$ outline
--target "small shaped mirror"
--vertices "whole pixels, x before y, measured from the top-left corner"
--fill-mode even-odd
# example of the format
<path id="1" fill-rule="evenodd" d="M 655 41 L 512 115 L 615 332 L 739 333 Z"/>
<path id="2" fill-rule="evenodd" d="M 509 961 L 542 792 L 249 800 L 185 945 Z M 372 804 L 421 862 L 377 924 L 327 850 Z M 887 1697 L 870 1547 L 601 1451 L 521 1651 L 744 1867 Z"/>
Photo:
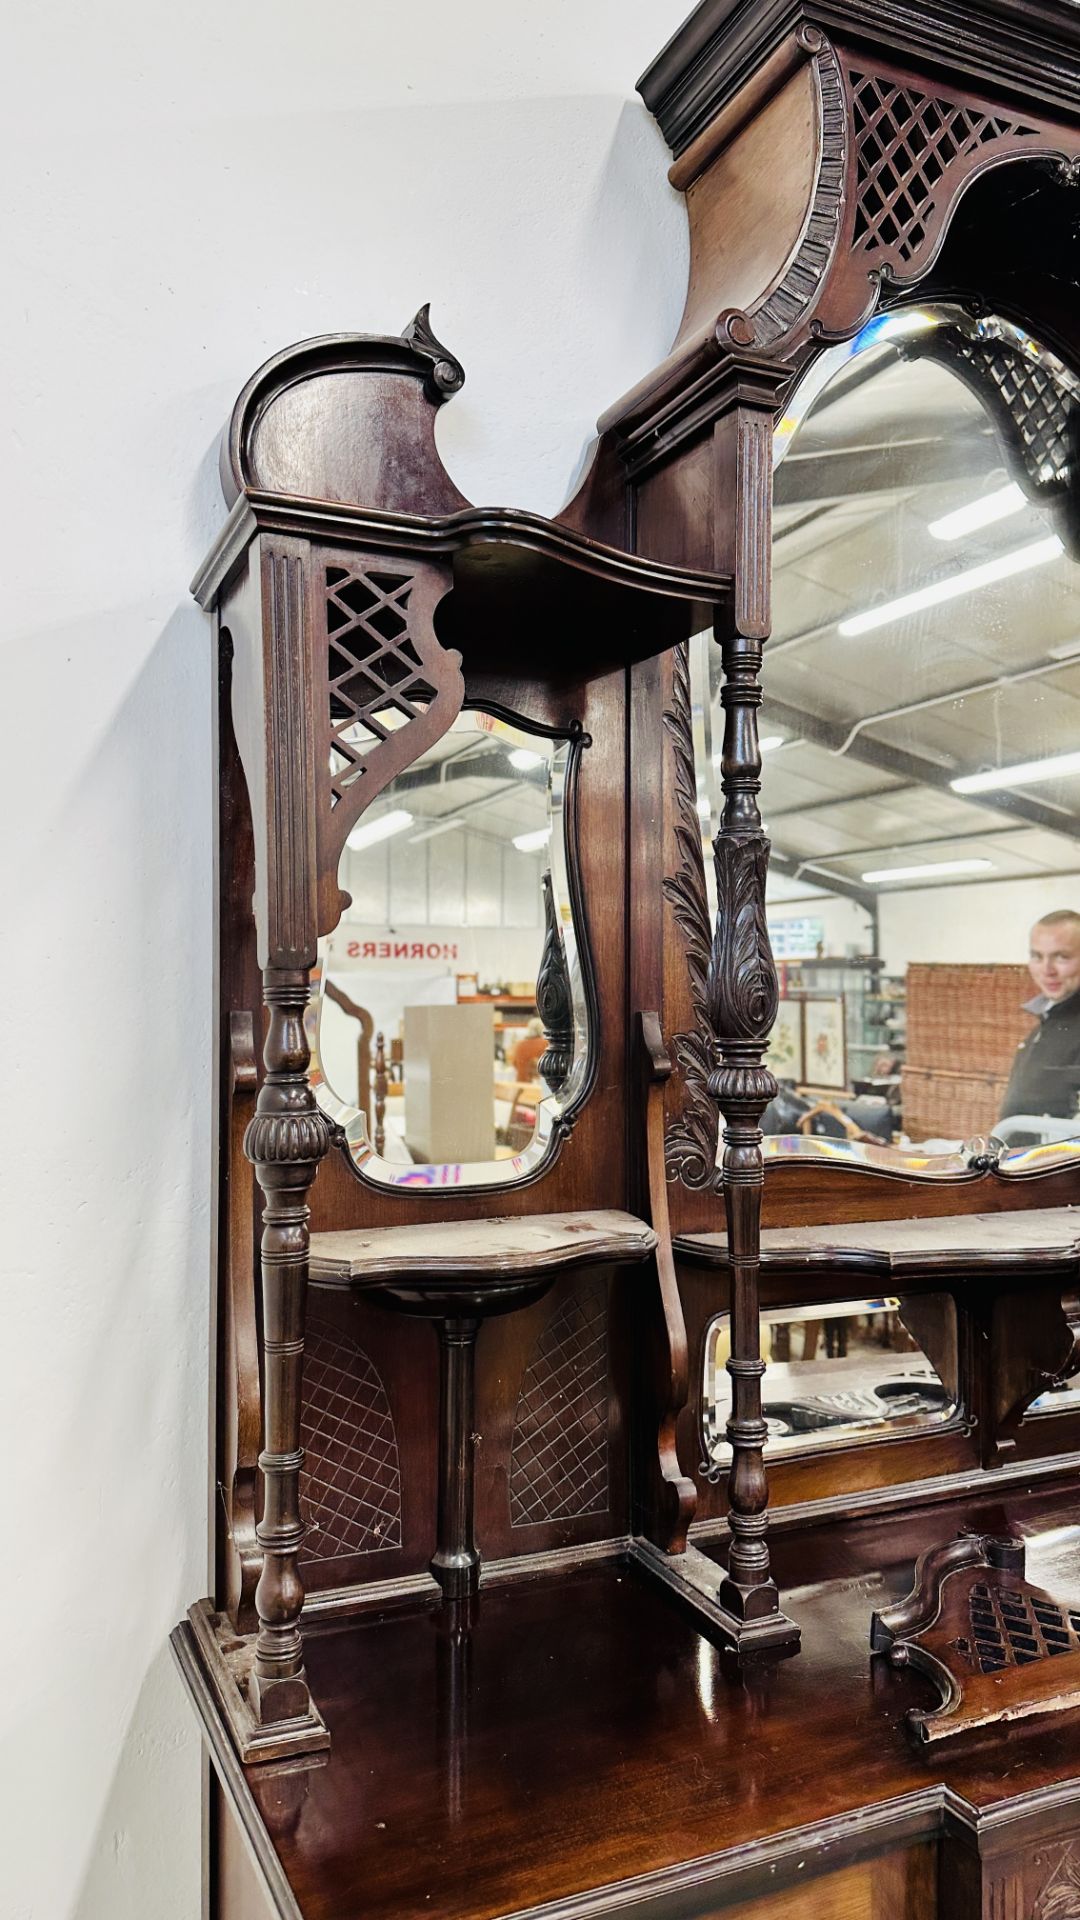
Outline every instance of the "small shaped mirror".
<path id="1" fill-rule="evenodd" d="M 351 903 L 333 934 L 322 943 L 312 1073 L 321 1106 L 343 1128 L 353 1160 L 368 1180 L 413 1188 L 506 1184 L 532 1173 L 568 1127 L 589 1086 L 593 995 L 578 898 L 573 818 L 581 740 L 547 737 L 477 708 L 463 712 L 448 733 L 388 786 L 350 834 L 338 878 Z"/>

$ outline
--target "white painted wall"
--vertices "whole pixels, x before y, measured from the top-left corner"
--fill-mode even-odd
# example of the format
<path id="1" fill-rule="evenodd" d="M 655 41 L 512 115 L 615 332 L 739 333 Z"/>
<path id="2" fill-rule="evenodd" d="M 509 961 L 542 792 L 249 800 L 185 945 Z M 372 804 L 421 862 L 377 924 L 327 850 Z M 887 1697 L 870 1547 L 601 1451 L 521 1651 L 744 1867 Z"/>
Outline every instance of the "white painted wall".
<path id="1" fill-rule="evenodd" d="M 1061 907 L 1080 910 L 1080 877 L 1000 881 L 899 892 L 882 892 L 880 907 L 881 948 L 890 972 L 901 973 L 910 962 L 1021 963 L 1027 960 L 1029 930 L 1036 919 Z"/>
<path id="2" fill-rule="evenodd" d="M 785 904 L 769 902 L 767 908 L 769 926 L 789 920 L 815 919 L 822 923 L 825 953 L 829 956 L 845 956 L 849 954 L 870 952 L 872 946 L 871 923 L 868 915 L 856 902 L 846 897 L 821 894 Z"/>
<path id="3" fill-rule="evenodd" d="M 215 473 L 216 436 L 241 383 L 274 349 L 323 330 L 395 331 L 429 298 L 436 328 L 468 367 L 468 386 L 440 417 L 439 442 L 460 486 L 476 501 L 556 508 L 599 411 L 660 358 L 674 335 L 686 280 L 685 229 L 659 136 L 632 93 L 634 79 L 689 7 L 685 0 L 473 0 L 457 8 L 394 0 L 190 0 L 181 7 L 59 1 L 12 10 L 6 24 L 2 357 L 5 374 L 3 878 L 6 984 L 3 1448 L 16 1491 L 5 1540 L 0 1731 L 0 1916 L 10 1920 L 198 1920 L 200 1767 L 193 1725 L 164 1648 L 168 1629 L 206 1584 L 207 1315 L 211 980 L 210 669 L 207 627 L 185 587 L 221 516 Z"/>

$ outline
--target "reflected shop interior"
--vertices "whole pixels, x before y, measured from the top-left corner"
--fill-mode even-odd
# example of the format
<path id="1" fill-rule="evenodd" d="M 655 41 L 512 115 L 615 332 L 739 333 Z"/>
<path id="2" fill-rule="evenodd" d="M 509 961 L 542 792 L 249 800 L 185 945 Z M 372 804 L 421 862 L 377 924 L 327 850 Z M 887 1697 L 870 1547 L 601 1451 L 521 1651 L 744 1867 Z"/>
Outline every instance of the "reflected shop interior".
<path id="1" fill-rule="evenodd" d="M 348 837 L 338 877 L 351 902 L 334 933 L 322 943 L 311 1016 L 312 1074 L 320 1104 L 344 1130 L 353 1159 L 365 1177 L 387 1185 L 434 1188 L 502 1184 L 531 1172 L 550 1149 L 559 1117 L 581 1096 L 588 1069 L 588 991 L 575 930 L 567 841 L 568 795 L 580 744 L 525 731 L 489 712 L 462 712 L 450 730 L 391 782 Z M 391 702 L 378 718 L 387 727 L 396 719 Z"/>
<path id="2" fill-rule="evenodd" d="M 1003 1170 L 1036 1164 L 1080 1136 L 1080 582 L 1077 523 L 1066 485 L 1078 383 L 1052 352 L 1005 320 L 946 305 L 898 310 L 816 361 L 775 434 L 774 619 L 764 665 L 762 814 L 772 846 L 766 908 L 781 994 L 768 1060 L 780 1087 L 764 1118 L 766 1164 L 795 1157 L 930 1172 L 962 1166 L 984 1136 Z M 955 1411 L 950 1389 L 921 1349 L 917 1302 L 882 1300 L 765 1316 L 769 1453 L 900 1425 L 940 1423 Z M 699 801 L 707 847 L 719 823 L 722 723 L 716 650 L 703 635 L 692 644 Z M 706 1359 L 706 1455 L 719 1466 L 731 1457 L 722 1434 L 730 1405 L 725 1318 L 711 1328 Z"/>

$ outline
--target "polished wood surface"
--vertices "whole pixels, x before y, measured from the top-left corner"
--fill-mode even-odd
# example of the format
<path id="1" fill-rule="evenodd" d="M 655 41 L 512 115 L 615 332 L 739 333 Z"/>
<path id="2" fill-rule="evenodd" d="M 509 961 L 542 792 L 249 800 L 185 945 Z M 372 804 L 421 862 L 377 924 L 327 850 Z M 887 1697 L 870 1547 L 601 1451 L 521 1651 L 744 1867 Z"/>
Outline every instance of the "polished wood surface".
<path id="1" fill-rule="evenodd" d="M 490 1277 L 525 1276 L 592 1264 L 644 1260 L 656 1246 L 656 1234 L 643 1222 L 621 1211 L 598 1209 L 594 1212 L 486 1218 L 478 1221 L 415 1222 L 408 1226 L 320 1233 L 313 1236 L 310 1269 L 313 1283 L 328 1285 L 369 1285 L 391 1278 L 427 1278 L 466 1282 Z"/>
<path id="2" fill-rule="evenodd" d="M 857 1262 L 885 1277 L 903 1275 L 907 1270 L 966 1271 L 974 1261 L 980 1269 L 1014 1267 L 1025 1272 L 1043 1266 L 1069 1266 L 1080 1260 L 1080 1209 L 1066 1206 L 995 1214 L 972 1213 L 938 1220 L 840 1221 L 831 1225 L 764 1229 L 761 1238 L 762 1265 L 825 1265 L 831 1270 Z M 728 1263 L 726 1231 L 681 1236 L 678 1251 L 707 1265 Z"/>
<path id="3" fill-rule="evenodd" d="M 239 1816 L 270 1834 L 304 1920 L 382 1920 L 434 1910 L 450 1920 L 486 1920 L 552 1903 L 571 1912 L 588 1893 L 593 1913 L 623 1912 L 631 1897 L 678 1895 L 678 1912 L 746 1911 L 740 1902 L 810 1884 L 823 1872 L 944 1836 L 962 1848 L 1008 1818 L 1046 1836 L 1079 1819 L 1080 1731 L 1072 1724 L 1032 1739 L 1018 1732 L 966 1757 L 919 1757 L 903 1732 L 907 1707 L 933 1704 L 934 1688 L 869 1653 L 870 1610 L 904 1598 L 919 1551 L 962 1524 L 998 1533 L 1012 1524 L 1027 1536 L 1029 1575 L 1064 1600 L 1080 1604 L 1080 1534 L 1071 1487 L 851 1526 L 841 1540 L 828 1528 L 776 1536 L 773 1553 L 785 1605 L 798 1614 L 805 1635 L 802 1658 L 735 1674 L 667 1598 L 614 1560 L 482 1590 L 469 1632 L 427 1609 L 385 1613 L 308 1632 L 309 1669 L 335 1742 L 328 1763 L 305 1774 L 286 1815 L 274 1774 L 251 1768 L 229 1791 Z M 980 1908 L 954 1905 L 947 1920 L 973 1920 Z M 883 1908 L 902 1916 L 935 1912 L 934 1906 Z"/>

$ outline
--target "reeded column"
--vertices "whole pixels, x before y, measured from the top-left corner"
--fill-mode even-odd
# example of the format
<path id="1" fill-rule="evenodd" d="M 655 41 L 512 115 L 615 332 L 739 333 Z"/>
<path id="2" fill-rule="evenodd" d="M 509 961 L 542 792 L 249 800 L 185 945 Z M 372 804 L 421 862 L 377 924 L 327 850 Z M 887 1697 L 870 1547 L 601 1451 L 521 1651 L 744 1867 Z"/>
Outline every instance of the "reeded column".
<path id="1" fill-rule="evenodd" d="M 308 969 L 267 968 L 264 973 L 264 999 L 271 1015 L 264 1051 L 266 1074 L 243 1144 L 264 1196 L 261 1254 L 264 1331 L 264 1445 L 259 1461 L 264 1483 L 264 1511 L 256 1536 L 265 1560 L 254 1598 L 259 1626 L 249 1699 L 261 1725 L 316 1718 L 305 1678 L 300 1618 L 304 1595 L 297 1559 L 304 1532 L 299 1503 L 301 1401 L 309 1243 L 307 1195 L 330 1141 L 329 1125 L 317 1106 L 307 1078 L 310 1055 L 303 1021 L 310 991 Z"/>

